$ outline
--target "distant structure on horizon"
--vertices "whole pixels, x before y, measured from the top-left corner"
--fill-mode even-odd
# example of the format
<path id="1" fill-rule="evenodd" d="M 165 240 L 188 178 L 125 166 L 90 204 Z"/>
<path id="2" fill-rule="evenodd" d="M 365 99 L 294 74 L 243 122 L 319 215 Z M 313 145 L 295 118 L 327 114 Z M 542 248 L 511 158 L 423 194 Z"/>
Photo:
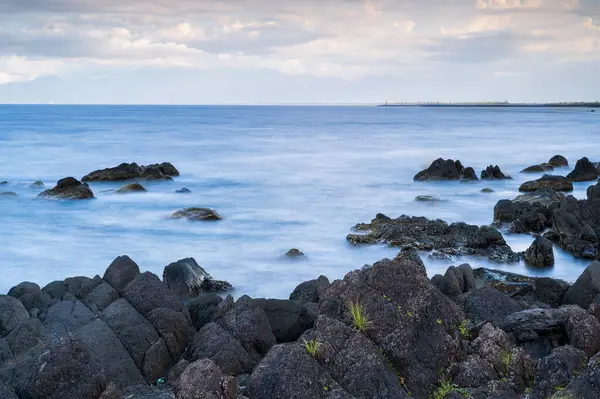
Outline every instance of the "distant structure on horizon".
<path id="1" fill-rule="evenodd" d="M 498 101 L 480 102 L 419 102 L 421 101 L 411 102 L 390 103 L 386 100 L 384 104 L 377 105 L 383 107 L 555 107 L 560 108 L 569 107 L 592 108 L 600 108 L 600 101 L 592 102 L 568 102 L 546 103 L 511 103 L 507 101 L 497 102 Z"/>

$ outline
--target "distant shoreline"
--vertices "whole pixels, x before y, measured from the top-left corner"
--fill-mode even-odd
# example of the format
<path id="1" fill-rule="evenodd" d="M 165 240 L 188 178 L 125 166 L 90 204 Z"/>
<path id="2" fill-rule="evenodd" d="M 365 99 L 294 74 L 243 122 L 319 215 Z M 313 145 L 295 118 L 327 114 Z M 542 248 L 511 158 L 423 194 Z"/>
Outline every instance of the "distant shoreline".
<path id="1" fill-rule="evenodd" d="M 444 107 L 467 108 L 600 108 L 600 102 L 581 102 L 577 103 L 390 103 L 376 105 L 379 107 Z"/>

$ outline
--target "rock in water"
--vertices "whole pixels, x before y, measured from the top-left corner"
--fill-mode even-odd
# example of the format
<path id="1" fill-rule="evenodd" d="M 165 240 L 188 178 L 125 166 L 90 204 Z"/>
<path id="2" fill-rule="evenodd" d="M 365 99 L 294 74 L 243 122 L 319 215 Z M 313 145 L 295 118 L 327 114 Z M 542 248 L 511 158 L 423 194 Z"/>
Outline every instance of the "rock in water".
<path id="1" fill-rule="evenodd" d="M 94 195 L 87 183 L 82 183 L 71 176 L 58 181 L 56 186 L 52 190 L 47 190 L 39 194 L 39 197 L 44 198 L 69 199 L 76 200 L 93 199 Z"/>
<path id="2" fill-rule="evenodd" d="M 16 197 L 18 196 L 17 193 L 13 192 L 0 192 L 0 197 Z"/>
<path id="3" fill-rule="evenodd" d="M 415 196 L 415 201 L 424 202 L 438 202 L 441 200 L 438 198 L 433 196 L 427 195 L 420 195 L 416 197 Z"/>
<path id="4" fill-rule="evenodd" d="M 367 234 L 351 234 L 347 235 L 347 241 L 354 245 L 385 243 L 395 247 L 405 248 L 409 247 L 425 251 L 437 250 L 449 255 L 460 256 L 477 256 L 486 257 L 497 262 L 518 262 L 519 256 L 511 250 L 498 230 L 488 226 L 480 227 L 463 223 L 455 223 L 449 224 L 441 220 L 432 220 L 422 217 L 410 217 L 405 215 L 392 219 L 379 213 L 369 224 L 359 224 L 353 229 Z"/>
<path id="5" fill-rule="evenodd" d="M 136 182 L 137 183 L 133 183 L 125 185 L 116 191 L 116 193 L 120 193 L 121 194 L 125 193 L 140 192 L 146 192 L 147 190 L 140 184 Z"/>
<path id="6" fill-rule="evenodd" d="M 567 177 L 570 181 L 577 182 L 597 180 L 599 175 L 597 170 L 593 163 L 588 160 L 587 156 L 577 161 L 575 168 L 572 172 L 567 175 Z"/>
<path id="7" fill-rule="evenodd" d="M 519 191 L 524 192 L 532 192 L 537 190 L 546 188 L 551 189 L 555 191 L 573 191 L 573 186 L 572 182 L 568 179 L 562 176 L 554 175 L 545 175 L 537 180 L 533 181 L 529 181 L 524 183 L 520 186 Z"/>
<path id="8" fill-rule="evenodd" d="M 480 190 L 480 192 L 485 193 L 493 193 L 494 191 L 493 189 L 489 188 L 484 188 Z"/>
<path id="9" fill-rule="evenodd" d="M 548 162 L 551 166 L 556 167 L 565 167 L 569 165 L 567 160 L 564 156 L 560 155 L 554 155 Z"/>
<path id="10" fill-rule="evenodd" d="M 179 171 L 171 164 L 167 162 L 160 164 L 156 164 L 145 166 L 140 166 L 135 163 L 123 163 L 115 167 L 97 170 L 83 177 L 81 181 L 121 181 L 135 179 L 164 180 L 170 180 L 172 176 L 179 176 Z"/>
<path id="11" fill-rule="evenodd" d="M 525 259 L 526 263 L 532 266 L 541 267 L 546 267 L 554 265 L 554 259 L 553 246 L 551 242 L 545 238 L 538 234 L 535 239 L 531 246 L 527 250 L 525 254 Z"/>
<path id="12" fill-rule="evenodd" d="M 192 192 L 192 191 L 186 188 L 182 188 L 182 189 L 177 190 L 174 192 L 179 193 L 188 194 Z"/>
<path id="13" fill-rule="evenodd" d="M 224 292 L 232 289 L 232 285 L 228 282 L 215 280 L 192 258 L 186 258 L 170 264 L 166 266 L 163 272 L 163 280 L 170 290 L 175 292 L 182 298 L 192 298 L 204 292 Z"/>
<path id="14" fill-rule="evenodd" d="M 526 168 L 521 171 L 521 173 L 527 173 L 544 172 L 553 170 L 553 166 L 549 164 L 545 164 L 533 165 Z"/>
<path id="15" fill-rule="evenodd" d="M 44 183 L 41 181 L 36 181 L 31 184 L 30 183 L 30 188 L 42 188 L 44 187 Z"/>
<path id="16" fill-rule="evenodd" d="M 498 165 L 494 166 L 490 165 L 481 173 L 481 179 L 485 179 L 489 180 L 496 179 L 512 179 L 511 177 L 504 174 L 501 170 Z"/>
<path id="17" fill-rule="evenodd" d="M 192 208 L 188 208 L 174 212 L 171 216 L 172 219 L 178 219 L 185 218 L 191 221 L 215 221 L 222 220 L 222 217 L 214 210 L 207 208 L 198 208 L 194 207 Z"/>
<path id="18" fill-rule="evenodd" d="M 285 255 L 285 256 L 290 257 L 302 257 L 306 255 L 300 250 L 295 248 L 291 248 Z"/>
<path id="19" fill-rule="evenodd" d="M 432 163 L 428 168 L 418 173 L 414 178 L 415 181 L 453 180 L 458 180 L 462 179 L 473 180 L 478 180 L 471 167 L 465 169 L 459 161 L 454 161 L 450 159 L 446 160 L 439 158 Z"/>

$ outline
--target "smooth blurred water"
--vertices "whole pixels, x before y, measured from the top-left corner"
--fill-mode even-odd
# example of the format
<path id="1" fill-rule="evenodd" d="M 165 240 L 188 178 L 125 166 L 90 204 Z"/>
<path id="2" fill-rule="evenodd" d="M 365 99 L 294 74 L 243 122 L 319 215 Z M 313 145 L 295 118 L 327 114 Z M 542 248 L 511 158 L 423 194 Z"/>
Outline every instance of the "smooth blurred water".
<path id="1" fill-rule="evenodd" d="M 75 275 L 101 275 L 116 255 L 128 254 L 144 269 L 161 275 L 165 264 L 192 256 L 216 278 L 233 282 L 237 295 L 286 297 L 299 282 L 325 274 L 331 279 L 340 278 L 347 272 L 386 257 L 393 257 L 398 250 L 382 247 L 351 248 L 344 240 L 354 223 L 370 221 L 379 211 L 394 217 L 405 214 L 483 225 L 492 222 L 494 205 L 499 199 L 516 197 L 519 183 L 540 176 L 519 174 L 521 168 L 548 160 L 554 154 L 564 154 L 572 164 L 583 155 L 599 160 L 600 115 L 580 109 L 519 109 L 316 107 L 0 106 L 0 181 L 10 181 L 0 191 L 16 191 L 20 197 L 0 199 L 0 293 L 25 279 L 43 284 Z M 80 177 L 94 170 L 132 161 L 142 164 L 171 161 L 183 174 L 173 182 L 144 183 L 150 192 L 120 196 L 108 191 L 120 184 L 91 183 L 97 200 L 76 202 L 36 200 L 39 189 L 28 188 L 30 183 L 40 179 L 50 188 L 60 177 Z M 439 157 L 458 159 L 480 172 L 487 164 L 497 164 L 515 180 L 472 183 L 414 183 L 411 177 Z M 543 272 L 521 264 L 492 266 L 520 273 L 554 276 L 574 281 L 587 264 L 557 249 L 556 266 Z M 186 206 L 215 207 L 225 218 L 218 223 L 194 223 L 167 219 L 171 212 Z M 505 236 L 514 250 L 525 250 L 533 240 L 529 235 Z M 430 260 L 424 257 L 430 275 L 443 271 L 452 263 Z M 307 259 L 286 260 L 282 255 L 293 246 L 307 253 Z M 414 197 L 422 194 L 437 195 L 445 201 L 437 203 L 416 203 Z M 589 184 L 577 183 L 574 195 L 581 198 Z M 474 266 L 491 266 L 484 260 L 465 259 Z M 189 195 L 173 193 L 184 186 L 194 191 Z M 479 193 L 484 186 L 496 190 L 492 194 Z M 565 175 L 569 168 L 556 171 Z"/>

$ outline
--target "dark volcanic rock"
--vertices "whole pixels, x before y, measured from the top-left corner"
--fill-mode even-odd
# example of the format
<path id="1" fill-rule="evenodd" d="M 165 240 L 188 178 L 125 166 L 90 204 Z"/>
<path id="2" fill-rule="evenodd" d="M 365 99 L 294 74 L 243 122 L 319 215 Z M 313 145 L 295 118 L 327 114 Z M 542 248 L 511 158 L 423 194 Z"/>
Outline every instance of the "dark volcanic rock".
<path id="1" fill-rule="evenodd" d="M 492 365 L 477 355 L 470 355 L 466 360 L 458 364 L 458 372 L 453 381 L 457 386 L 467 388 L 471 387 L 474 388 L 482 386 L 493 380 L 497 380 L 498 376 Z"/>
<path id="2" fill-rule="evenodd" d="M 140 273 L 139 266 L 130 258 L 126 255 L 116 258 L 107 269 L 104 275 L 103 279 L 116 290 L 119 291 L 123 289 L 126 285 L 137 277 Z"/>
<path id="3" fill-rule="evenodd" d="M 103 282 L 103 283 L 95 287 L 91 293 L 86 296 L 84 302 L 86 306 L 96 313 L 103 311 L 106 308 L 112 303 L 119 298 L 119 294 L 117 292 L 113 287 L 108 284 Z"/>
<path id="4" fill-rule="evenodd" d="M 175 167 L 169 163 L 156 164 L 145 166 L 139 166 L 135 163 L 123 163 L 118 166 L 95 171 L 83 177 L 81 181 L 121 181 L 133 179 L 140 179 L 165 180 L 170 179 L 170 176 L 178 176 L 179 173 Z"/>
<path id="5" fill-rule="evenodd" d="M 182 298 L 185 299 L 197 296 L 202 293 L 219 292 L 224 292 L 232 289 L 232 285 L 225 281 L 214 280 L 193 258 L 186 258 L 170 264 L 166 266 L 163 272 L 163 281 L 170 289 Z"/>
<path id="6" fill-rule="evenodd" d="M 411 217 L 404 215 L 396 219 L 392 219 L 379 213 L 369 224 L 360 224 L 355 226 L 355 230 L 368 232 L 364 234 L 351 234 L 347 236 L 347 241 L 354 245 L 386 243 L 392 246 L 404 248 L 409 247 L 428 251 L 435 250 L 450 255 L 477 256 L 486 257 L 497 262 L 511 262 L 518 261 L 519 256 L 511 250 L 498 230 L 488 226 L 479 227 L 462 223 L 448 224 L 441 220 L 430 220 L 423 217 Z"/>
<path id="7" fill-rule="evenodd" d="M 498 165 L 494 166 L 490 165 L 481 173 L 481 179 L 489 179 L 487 180 L 496 179 L 512 179 L 511 177 L 504 174 L 501 170 Z"/>
<path id="8" fill-rule="evenodd" d="M 120 194 L 136 192 L 144 192 L 148 191 L 140 184 L 138 183 L 131 183 L 123 186 L 115 192 Z"/>
<path id="9" fill-rule="evenodd" d="M 458 267 L 451 266 L 447 270 L 444 276 L 436 275 L 431 280 L 432 284 L 438 288 L 443 293 L 455 301 L 458 296 L 475 288 L 475 281 L 472 269 L 469 264 L 463 264 Z"/>
<path id="10" fill-rule="evenodd" d="M 207 294 L 203 294 L 184 303 L 187 308 L 191 318 L 192 324 L 196 330 L 200 330 L 205 325 L 213 321 L 216 314 L 223 299 L 218 295 L 214 293 L 209 293 Z"/>
<path id="11" fill-rule="evenodd" d="M 185 218 L 191 221 L 215 221 L 222 220 L 222 217 L 214 210 L 207 208 L 200 208 L 194 207 L 184 209 L 174 212 L 171 216 L 172 219 L 178 219 Z"/>
<path id="12" fill-rule="evenodd" d="M 438 202 L 441 200 L 437 197 L 436 197 L 428 195 L 420 195 L 416 197 L 415 196 L 415 201 L 422 202 Z"/>
<path id="13" fill-rule="evenodd" d="M 563 302 L 566 293 L 570 286 L 568 283 L 562 280 L 554 279 L 546 277 L 542 277 L 540 278 L 536 278 L 534 284 L 534 292 L 536 296 L 536 300 L 555 308 L 560 306 Z"/>
<path id="14" fill-rule="evenodd" d="M 503 293 L 493 288 L 486 287 L 486 288 L 472 290 L 458 297 L 457 302 L 464 312 L 466 317 L 474 323 L 490 322 L 496 326 L 500 325 L 505 317 L 516 312 L 523 310 L 524 306 Z"/>
<path id="15" fill-rule="evenodd" d="M 225 376 L 218 366 L 212 361 L 208 359 L 203 359 L 190 364 L 181 375 L 174 385 L 176 395 L 176 399 L 237 399 L 237 383 L 234 377 Z"/>
<path id="16" fill-rule="evenodd" d="M 93 199 L 94 195 L 92 191 L 86 183 L 82 183 L 72 177 L 68 177 L 58 181 L 57 184 L 53 189 L 47 190 L 39 194 L 39 197 L 44 198 L 69 199 L 76 200 Z"/>
<path id="17" fill-rule="evenodd" d="M 302 257 L 306 256 L 305 255 L 301 250 L 294 248 L 293 248 L 286 252 L 285 256 L 293 258 Z"/>
<path id="18" fill-rule="evenodd" d="M 555 191 L 565 191 L 563 192 L 573 191 L 573 185 L 571 181 L 566 178 L 562 176 L 552 175 L 545 175 L 539 179 L 533 181 L 529 181 L 524 183 L 520 186 L 519 191 L 524 192 L 533 192 L 542 189 L 551 189 Z"/>
<path id="19" fill-rule="evenodd" d="M 587 358 L 586 353 L 569 345 L 565 345 L 554 350 L 552 354 L 540 360 L 537 366 L 537 371 L 533 389 L 529 397 L 531 399 L 545 399 L 550 397 L 556 392 L 558 388 L 564 388 L 575 374 L 581 371 L 585 366 Z"/>
<path id="20" fill-rule="evenodd" d="M 600 262 L 596 261 L 590 264 L 572 286 L 568 290 L 565 295 L 564 300 L 564 304 L 575 304 L 585 309 L 586 309 L 593 303 L 600 292 Z"/>
<path id="21" fill-rule="evenodd" d="M 554 167 L 564 167 L 568 166 L 568 160 L 563 156 L 559 155 L 555 155 L 547 162 Z"/>
<path id="22" fill-rule="evenodd" d="M 460 348 L 456 332 L 464 317 L 458 307 L 429 282 L 423 263 L 415 251 L 403 251 L 393 260 L 386 259 L 376 263 L 371 267 L 349 273 L 341 280 L 334 282 L 321 299 L 319 306 L 319 312 L 352 326 L 349 310 L 349 303 L 360 303 L 364 314 L 370 322 L 365 333 L 386 355 L 391 364 L 404 379 L 407 387 L 416 397 L 426 397 L 433 390 L 440 369 L 447 366 L 455 360 Z"/>
<path id="23" fill-rule="evenodd" d="M 189 361 L 194 361 L 207 358 L 215 362 L 221 369 L 224 373 L 235 376 L 240 374 L 251 373 L 257 362 L 252 360 L 248 352 L 244 349 L 239 341 L 231 334 L 215 323 L 208 323 L 197 333 L 187 350 L 186 357 Z"/>
<path id="24" fill-rule="evenodd" d="M 269 299 L 254 299 L 254 303 L 260 307 L 265 312 L 273 333 L 278 342 L 291 342 L 297 340 L 303 332 L 312 327 L 314 320 L 306 315 L 302 307 L 297 303 L 291 300 Z"/>
<path id="25" fill-rule="evenodd" d="M 573 171 L 566 176 L 570 181 L 577 182 L 597 180 L 599 175 L 598 171 L 592 162 L 590 162 L 588 158 L 585 157 L 577 161 L 576 165 Z"/>
<path id="26" fill-rule="evenodd" d="M 175 191 L 176 193 L 185 194 L 190 194 L 192 191 L 191 190 L 186 188 L 183 188 Z"/>
<path id="27" fill-rule="evenodd" d="M 494 221 L 498 223 L 512 223 L 511 232 L 515 233 L 534 232 L 538 232 L 551 227 L 551 211 L 556 207 L 563 196 L 550 189 L 540 189 L 530 194 L 526 194 L 518 196 L 513 200 L 500 200 L 494 208 Z"/>
<path id="28" fill-rule="evenodd" d="M 548 267 L 554 265 L 554 256 L 553 247 L 552 243 L 541 235 L 537 235 L 534 241 L 525 253 L 525 260 L 528 265 L 538 267 Z"/>
<path id="29" fill-rule="evenodd" d="M 1 382 L 0 383 L 0 397 L 4 399 L 19 399 L 19 398 L 16 394 L 13 388 L 8 386 Z"/>
<path id="30" fill-rule="evenodd" d="M 29 314 L 23 304 L 18 300 L 12 297 L 13 296 L 0 295 L 0 338 L 6 336 L 14 329 L 29 318 Z"/>
<path id="31" fill-rule="evenodd" d="M 45 312 L 53 304 L 53 300 L 47 293 L 43 292 L 37 284 L 29 282 L 23 282 L 9 290 L 8 295 L 13 297 L 21 301 L 27 310 L 37 309 L 41 312 Z"/>
<path id="32" fill-rule="evenodd" d="M 496 192 L 493 189 L 489 188 L 484 188 L 480 190 L 480 192 L 485 193 L 491 193 Z"/>
<path id="33" fill-rule="evenodd" d="M 65 301 L 58 302 L 50 308 L 41 318 L 47 335 L 51 335 L 59 338 L 67 336 L 95 320 L 96 316 L 80 301 Z"/>
<path id="34" fill-rule="evenodd" d="M 17 193 L 13 192 L 0 192 L 0 197 L 7 197 L 5 198 L 12 197 L 16 197 L 18 196 Z"/>
<path id="35" fill-rule="evenodd" d="M 302 283 L 298 285 L 290 295 L 289 299 L 297 302 L 301 304 L 310 303 L 318 303 L 321 297 L 326 290 L 331 285 L 327 277 L 321 275 L 318 279 L 307 281 Z"/>
<path id="36" fill-rule="evenodd" d="M 533 165 L 526 168 L 521 171 L 521 173 L 531 173 L 542 172 L 551 171 L 555 168 L 551 165 L 547 163 L 545 164 Z"/>
<path id="37" fill-rule="evenodd" d="M 43 182 L 38 180 L 30 184 L 29 188 L 42 188 L 44 187 L 44 183 Z"/>
<path id="38" fill-rule="evenodd" d="M 463 178 L 477 180 L 477 178 L 474 174 L 474 171 L 471 176 L 472 168 L 465 177 L 465 169 L 459 161 L 454 161 L 450 159 L 446 160 L 439 158 L 432 163 L 428 168 L 418 173 L 414 178 L 415 181 L 447 180 L 459 180 Z"/>
<path id="39" fill-rule="evenodd" d="M 600 385 L 600 352 L 593 357 L 589 361 L 586 368 L 573 379 L 560 393 L 559 398 L 596 399 L 598 396 L 598 392 Z"/>

